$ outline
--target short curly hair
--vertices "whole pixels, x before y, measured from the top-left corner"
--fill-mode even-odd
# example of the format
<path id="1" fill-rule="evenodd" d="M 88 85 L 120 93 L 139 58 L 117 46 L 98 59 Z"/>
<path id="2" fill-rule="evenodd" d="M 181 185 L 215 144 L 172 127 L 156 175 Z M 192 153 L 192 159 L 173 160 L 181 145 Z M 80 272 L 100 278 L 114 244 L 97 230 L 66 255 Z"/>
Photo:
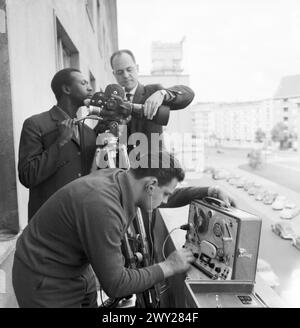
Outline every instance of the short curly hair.
<path id="1" fill-rule="evenodd" d="M 136 179 L 141 179 L 148 176 L 153 176 L 157 178 L 159 186 L 163 186 L 171 182 L 174 177 L 180 182 L 184 180 L 185 175 L 184 171 L 179 162 L 172 154 L 165 151 L 159 151 L 159 152 L 142 155 L 137 163 L 138 165 L 132 167 L 131 170 L 133 174 Z"/>
<path id="2" fill-rule="evenodd" d="M 62 87 L 64 85 L 70 85 L 72 81 L 72 78 L 71 73 L 73 72 L 77 72 L 81 73 L 78 69 L 74 68 L 66 68 L 57 72 L 54 76 L 51 82 L 51 88 L 57 100 L 59 100 L 63 94 Z"/>

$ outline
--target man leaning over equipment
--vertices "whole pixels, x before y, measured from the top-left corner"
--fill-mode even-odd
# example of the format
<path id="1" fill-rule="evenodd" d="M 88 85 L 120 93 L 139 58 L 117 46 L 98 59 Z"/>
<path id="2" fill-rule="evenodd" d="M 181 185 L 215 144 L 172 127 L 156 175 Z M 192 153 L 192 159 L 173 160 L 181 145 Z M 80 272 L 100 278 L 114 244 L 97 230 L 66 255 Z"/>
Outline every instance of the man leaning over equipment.
<path id="1" fill-rule="evenodd" d="M 17 241 L 13 267 L 13 287 L 20 307 L 97 307 L 97 295 L 93 270 L 106 294 L 111 297 L 119 297 L 142 292 L 169 277 L 187 271 L 194 260 L 192 252 L 185 249 L 175 250 L 165 261 L 146 267 L 135 269 L 125 267 L 121 247 L 125 232 L 136 214 L 137 207 L 147 210 L 156 208 L 163 202 L 167 207 L 173 197 L 177 197 L 176 204 L 187 205 L 193 198 L 202 198 L 213 192 L 208 188 L 180 188 L 175 190 L 176 184 L 184 179 L 184 172 L 175 158 L 167 152 L 151 155 L 151 161 L 155 161 L 155 168 L 151 165 L 147 168 L 137 168 L 126 171 L 119 169 L 105 169 L 96 171 L 87 176 L 75 180 L 62 188 L 50 197 L 36 213 Z M 227 201 L 232 201 L 224 194 L 220 195 L 223 199 L 227 197 Z"/>

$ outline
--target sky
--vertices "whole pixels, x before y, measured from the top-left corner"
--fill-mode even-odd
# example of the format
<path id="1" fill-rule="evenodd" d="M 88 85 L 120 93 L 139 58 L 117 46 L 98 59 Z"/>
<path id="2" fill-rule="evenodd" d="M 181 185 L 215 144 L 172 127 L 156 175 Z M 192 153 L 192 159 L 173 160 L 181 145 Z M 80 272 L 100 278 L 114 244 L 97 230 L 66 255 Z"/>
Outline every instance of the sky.
<path id="1" fill-rule="evenodd" d="M 151 66 L 151 45 L 152 41 L 173 42 L 180 42 L 185 37 L 183 45 L 183 63 L 184 73 L 190 75 L 190 86 L 195 92 L 195 101 L 248 101 L 272 98 L 283 76 L 300 74 L 300 0 L 143 0 L 117 0 L 119 49 L 125 48 L 130 49 L 134 52 L 141 74 L 150 74 Z"/>

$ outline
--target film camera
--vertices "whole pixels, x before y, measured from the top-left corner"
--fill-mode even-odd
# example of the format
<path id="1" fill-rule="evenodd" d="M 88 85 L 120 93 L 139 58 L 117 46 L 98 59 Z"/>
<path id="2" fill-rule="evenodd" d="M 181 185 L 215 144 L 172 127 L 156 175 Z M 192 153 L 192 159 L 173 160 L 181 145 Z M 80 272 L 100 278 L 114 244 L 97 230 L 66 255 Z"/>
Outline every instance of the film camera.
<path id="1" fill-rule="evenodd" d="M 89 115 L 96 115 L 102 118 L 102 122 L 111 130 L 113 125 L 120 124 L 126 124 L 130 121 L 132 117 L 139 119 L 145 119 L 142 104 L 135 104 L 124 100 L 125 96 L 125 93 L 122 87 L 116 84 L 111 84 L 106 87 L 105 91 L 96 92 L 92 97 L 93 98 L 87 100 L 86 104 L 89 108 Z M 157 112 L 152 121 L 158 124 L 163 125 L 167 125 L 169 118 L 169 107 L 163 105 L 159 107 Z"/>

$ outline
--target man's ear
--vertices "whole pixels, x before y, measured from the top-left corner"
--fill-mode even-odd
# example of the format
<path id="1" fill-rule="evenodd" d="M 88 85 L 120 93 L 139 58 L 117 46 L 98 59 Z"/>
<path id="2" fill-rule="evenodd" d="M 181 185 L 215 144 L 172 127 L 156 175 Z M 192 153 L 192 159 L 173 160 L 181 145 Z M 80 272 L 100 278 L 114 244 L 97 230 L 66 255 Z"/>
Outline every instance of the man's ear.
<path id="1" fill-rule="evenodd" d="M 62 87 L 61 87 L 64 94 L 70 95 L 71 91 L 71 90 L 70 86 L 66 85 L 67 84 L 63 84 Z"/>
<path id="2" fill-rule="evenodd" d="M 158 186 L 158 182 L 157 178 L 153 177 L 149 177 L 149 178 L 145 185 L 145 190 L 146 188 L 147 192 L 152 193 L 157 186 Z"/>

